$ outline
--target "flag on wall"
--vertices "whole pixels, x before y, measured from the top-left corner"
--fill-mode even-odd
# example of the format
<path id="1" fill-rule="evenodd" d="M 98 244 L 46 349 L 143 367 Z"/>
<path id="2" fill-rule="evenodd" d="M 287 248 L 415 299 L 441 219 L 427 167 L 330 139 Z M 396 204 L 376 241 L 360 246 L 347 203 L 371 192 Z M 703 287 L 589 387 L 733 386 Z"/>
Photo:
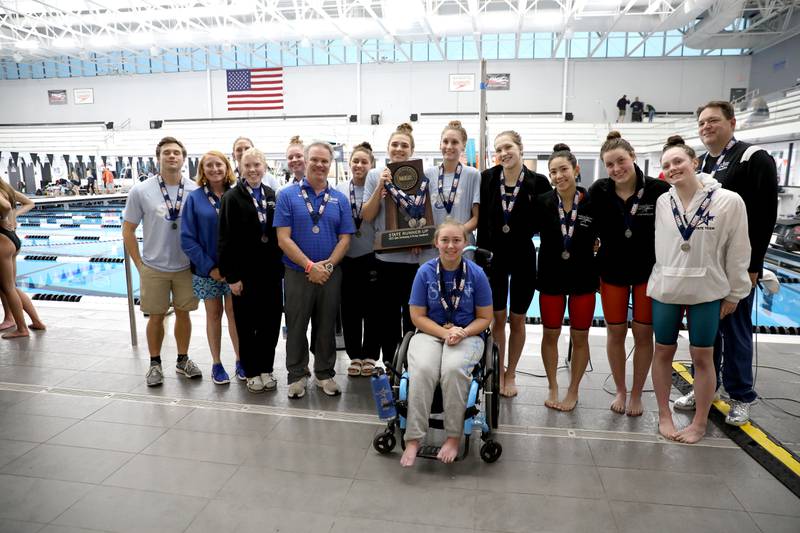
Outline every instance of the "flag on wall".
<path id="1" fill-rule="evenodd" d="M 283 108 L 283 75 L 282 68 L 241 69 L 227 70 L 227 111 L 279 110 Z"/>

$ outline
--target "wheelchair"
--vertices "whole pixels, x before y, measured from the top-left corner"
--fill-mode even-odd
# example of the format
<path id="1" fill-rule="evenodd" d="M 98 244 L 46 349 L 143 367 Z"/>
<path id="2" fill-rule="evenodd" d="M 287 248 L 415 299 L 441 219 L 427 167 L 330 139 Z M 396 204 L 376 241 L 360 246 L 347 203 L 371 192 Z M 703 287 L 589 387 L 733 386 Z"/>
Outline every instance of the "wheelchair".
<path id="1" fill-rule="evenodd" d="M 456 460 L 462 460 L 469 455 L 470 438 L 476 425 L 480 430 L 482 443 L 479 455 L 484 462 L 491 463 L 497 461 L 502 453 L 502 445 L 493 439 L 493 432 L 498 426 L 499 402 L 499 353 L 488 331 L 484 336 L 484 353 L 480 360 L 473 368 L 464 420 L 464 434 L 463 445 Z M 407 366 L 407 356 L 408 346 L 415 332 L 410 332 L 405 335 L 397 349 L 393 361 L 385 366 L 391 382 L 397 416 L 389 420 L 385 431 L 377 435 L 373 441 L 373 448 L 381 454 L 387 454 L 393 451 L 397 442 L 394 431 L 399 430 L 400 446 L 405 449 L 404 439 L 406 424 L 409 377 Z M 442 415 L 443 405 L 441 388 L 437 384 L 430 415 Z M 434 459 L 440 450 L 439 446 L 424 445 L 420 447 L 418 457 Z M 444 429 L 443 419 L 430 417 L 428 426 L 435 429 Z"/>

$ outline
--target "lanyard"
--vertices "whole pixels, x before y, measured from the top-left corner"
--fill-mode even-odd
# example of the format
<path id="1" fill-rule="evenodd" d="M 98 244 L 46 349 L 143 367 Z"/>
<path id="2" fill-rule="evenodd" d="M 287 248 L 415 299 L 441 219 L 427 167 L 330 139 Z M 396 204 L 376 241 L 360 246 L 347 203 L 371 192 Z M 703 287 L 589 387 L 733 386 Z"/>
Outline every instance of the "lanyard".
<path id="1" fill-rule="evenodd" d="M 327 185 L 325 189 L 325 193 L 318 209 L 315 213 L 315 211 L 306 189 L 306 185 L 302 184 L 300 186 L 300 191 L 313 224 L 317 229 L 319 221 L 323 214 L 330 197 L 330 191 Z M 315 233 L 319 231 L 318 228 Z"/>
<path id="2" fill-rule="evenodd" d="M 438 180 L 438 192 L 440 200 L 448 214 L 450 214 L 454 204 L 457 190 L 459 184 L 462 167 L 461 163 L 458 163 L 455 173 L 453 181 L 451 185 L 447 200 L 445 200 L 444 193 L 444 164 L 440 165 L 440 170 Z"/>
<path id="3" fill-rule="evenodd" d="M 671 193 L 670 196 L 670 201 L 674 218 L 679 231 L 684 242 L 681 246 L 682 251 L 689 251 L 688 242 L 692 234 L 704 216 L 710 205 L 711 200 L 714 190 L 708 192 L 706 196 L 698 208 L 691 220 L 685 226 L 683 222 L 686 222 L 685 215 L 681 215 L 677 204 Z"/>
<path id="4" fill-rule="evenodd" d="M 454 316 L 460 304 L 466 282 L 467 272 L 467 265 L 465 260 L 461 259 L 461 268 L 457 268 L 452 290 L 447 292 L 444 277 L 444 271 L 440 258 L 437 262 L 437 267 L 436 271 L 439 283 L 439 288 L 440 302 L 448 317 L 448 323 L 454 324 Z"/>
<path id="5" fill-rule="evenodd" d="M 510 197 L 505 190 L 505 179 L 504 174 L 501 173 L 500 188 L 501 202 L 504 222 L 507 227 L 509 221 L 511 212 L 514 206 L 523 182 L 524 170 L 522 170 L 519 176 L 515 187 Z"/>
<path id="6" fill-rule="evenodd" d="M 580 192 L 576 190 L 573 201 L 569 218 L 565 216 L 563 201 L 560 195 L 557 194 L 558 200 L 558 206 L 563 245 L 564 251 L 568 251 L 574 232 L 578 209 L 577 209 L 580 196 Z"/>
<path id="7" fill-rule="evenodd" d="M 629 239 L 632 235 L 633 216 L 635 216 L 644 193 L 644 186 L 642 186 L 633 197 L 633 201 L 630 210 L 625 209 L 624 202 L 617 196 L 618 200 L 622 206 L 624 219 L 625 231 L 625 237 Z"/>
<path id="8" fill-rule="evenodd" d="M 424 213 L 424 202 L 429 184 L 429 179 L 423 175 L 420 186 L 417 193 L 413 198 L 391 183 L 386 183 L 385 187 L 392 197 L 396 204 L 402 208 L 409 216 L 410 218 L 415 220 L 421 218 Z"/>
<path id="9" fill-rule="evenodd" d="M 168 220 L 175 222 L 179 217 L 184 191 L 184 185 L 182 177 L 179 185 L 174 206 L 170 198 L 164 181 L 162 177 L 158 174 L 158 183 L 166 205 L 169 215 Z M 175 228 L 177 224 L 173 224 L 173 228 Z"/>
<path id="10" fill-rule="evenodd" d="M 718 158 L 713 168 L 709 173 L 713 177 L 714 175 L 721 165 L 730 149 L 736 144 L 737 140 L 733 137 L 732 137 Z M 708 155 L 708 151 L 704 156 L 700 169 L 702 170 L 704 167 L 709 154 Z"/>
<path id="11" fill-rule="evenodd" d="M 212 206 L 215 210 L 217 214 L 219 214 L 220 208 L 220 198 L 213 193 L 208 185 L 204 185 L 204 190 L 209 201 Z"/>
<path id="12" fill-rule="evenodd" d="M 359 230 L 362 223 L 361 211 L 363 206 L 363 195 L 361 203 L 357 203 L 355 189 L 355 183 L 351 180 L 349 187 L 350 201 L 352 214 L 355 224 L 357 230 Z"/>
<path id="13" fill-rule="evenodd" d="M 259 184 L 259 189 L 261 193 L 260 202 L 258 199 L 253 188 L 245 181 L 243 182 L 252 199 L 258 215 L 258 218 L 262 228 L 262 235 L 266 235 L 267 231 L 267 208 L 266 193 L 262 184 Z"/>

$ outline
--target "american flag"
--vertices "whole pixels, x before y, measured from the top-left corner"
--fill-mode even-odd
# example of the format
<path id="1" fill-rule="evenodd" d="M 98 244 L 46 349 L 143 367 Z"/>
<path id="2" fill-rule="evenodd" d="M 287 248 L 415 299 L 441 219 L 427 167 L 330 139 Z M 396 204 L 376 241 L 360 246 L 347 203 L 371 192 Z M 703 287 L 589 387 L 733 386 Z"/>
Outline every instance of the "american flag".
<path id="1" fill-rule="evenodd" d="M 283 109 L 283 72 L 281 67 L 276 68 L 242 69 L 227 70 L 227 97 L 228 111 L 277 110 Z"/>

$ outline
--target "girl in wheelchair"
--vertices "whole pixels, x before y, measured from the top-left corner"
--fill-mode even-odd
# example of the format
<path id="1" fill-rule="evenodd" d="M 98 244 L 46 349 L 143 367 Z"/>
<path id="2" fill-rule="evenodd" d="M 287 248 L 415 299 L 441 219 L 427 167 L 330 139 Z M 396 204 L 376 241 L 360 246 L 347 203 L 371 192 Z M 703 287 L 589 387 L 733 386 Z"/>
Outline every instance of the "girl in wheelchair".
<path id="1" fill-rule="evenodd" d="M 409 380 L 407 425 L 405 435 L 405 450 L 401 459 L 401 466 L 413 466 L 426 430 L 437 382 L 441 385 L 444 411 L 444 426 L 447 437 L 437 456 L 440 461 L 451 464 L 457 456 L 464 423 L 464 416 L 472 368 L 480 360 L 484 350 L 484 342 L 480 335 L 489 327 L 492 317 L 492 299 L 488 280 L 482 269 L 473 262 L 461 256 L 467 243 L 467 236 L 463 225 L 448 217 L 437 229 L 434 240 L 440 256 L 423 264 L 419 269 L 414 280 L 409 303 L 411 319 L 417 330 L 408 347 L 408 366 Z"/>

